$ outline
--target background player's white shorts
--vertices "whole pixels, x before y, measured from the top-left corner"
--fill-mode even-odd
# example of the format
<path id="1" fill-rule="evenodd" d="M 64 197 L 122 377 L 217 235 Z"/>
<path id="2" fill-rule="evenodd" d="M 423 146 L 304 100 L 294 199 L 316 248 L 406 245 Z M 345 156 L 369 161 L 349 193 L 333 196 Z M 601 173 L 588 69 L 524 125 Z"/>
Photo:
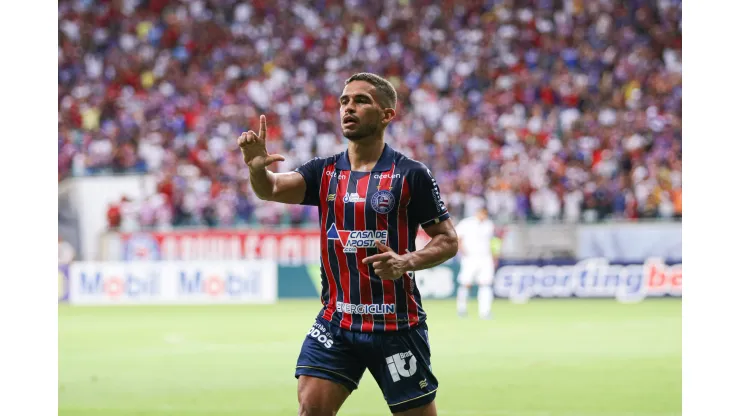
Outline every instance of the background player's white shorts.
<path id="1" fill-rule="evenodd" d="M 494 262 L 492 258 L 488 257 L 463 257 L 461 260 L 461 265 L 460 272 L 458 276 L 458 283 L 462 285 L 470 285 L 474 284 L 483 285 L 492 285 L 494 278 Z"/>

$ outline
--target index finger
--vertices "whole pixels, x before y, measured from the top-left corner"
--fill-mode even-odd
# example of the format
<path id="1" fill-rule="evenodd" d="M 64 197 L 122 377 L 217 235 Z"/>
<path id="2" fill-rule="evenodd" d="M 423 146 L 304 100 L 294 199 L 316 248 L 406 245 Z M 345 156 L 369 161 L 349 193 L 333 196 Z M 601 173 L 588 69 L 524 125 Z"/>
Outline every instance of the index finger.
<path id="1" fill-rule="evenodd" d="M 392 253 L 386 253 L 381 253 L 377 254 L 367 257 L 362 260 L 363 264 L 368 264 L 373 262 L 386 260 L 392 258 Z"/>
<path id="2" fill-rule="evenodd" d="M 375 243 L 377 248 L 382 252 L 392 252 L 392 249 L 388 246 L 384 244 L 378 240 L 376 240 Z"/>
<path id="3" fill-rule="evenodd" d="M 260 127 L 258 136 L 261 140 L 265 140 L 266 130 L 266 116 L 261 114 L 260 119 Z"/>

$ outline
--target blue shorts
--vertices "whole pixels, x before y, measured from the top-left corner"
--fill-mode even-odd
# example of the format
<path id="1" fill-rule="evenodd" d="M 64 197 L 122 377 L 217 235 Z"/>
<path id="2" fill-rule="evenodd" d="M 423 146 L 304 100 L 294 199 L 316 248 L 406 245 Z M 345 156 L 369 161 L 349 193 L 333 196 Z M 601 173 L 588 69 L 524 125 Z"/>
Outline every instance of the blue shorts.
<path id="1" fill-rule="evenodd" d="M 317 316 L 316 321 L 307 334 L 297 361 L 295 376 L 305 375 L 330 380 L 343 385 L 351 392 L 356 389 L 366 369 L 368 369 L 377 382 L 392 413 L 399 412 L 422 406 L 431 402 L 435 399 L 438 382 L 432 372 L 430 360 L 430 349 L 426 324 L 422 323 L 409 330 L 384 333 L 364 333 L 345 330 Z"/>

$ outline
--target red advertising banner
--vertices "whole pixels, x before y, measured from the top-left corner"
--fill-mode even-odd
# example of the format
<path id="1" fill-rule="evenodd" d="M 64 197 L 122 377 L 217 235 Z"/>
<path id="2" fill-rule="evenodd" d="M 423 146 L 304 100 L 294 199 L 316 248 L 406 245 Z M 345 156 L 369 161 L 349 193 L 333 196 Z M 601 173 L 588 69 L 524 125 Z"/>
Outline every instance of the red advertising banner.
<path id="1" fill-rule="evenodd" d="M 319 263 L 320 255 L 320 243 L 318 230 L 289 229 L 287 230 L 202 230 L 155 232 L 121 233 L 106 236 L 107 260 L 142 261 L 162 260 L 167 261 L 235 260 L 264 259 L 275 260 L 282 264 L 312 264 Z M 417 239 L 417 249 L 421 248 L 429 241 L 429 237 L 420 229 Z"/>
<path id="2" fill-rule="evenodd" d="M 288 230 L 280 231 L 258 230 L 195 230 L 187 231 L 133 233 L 121 233 L 117 235 L 120 239 L 121 260 L 154 260 L 177 261 L 266 259 L 273 259 L 283 263 L 294 264 L 319 263 L 320 250 L 319 231 L 307 230 Z"/>

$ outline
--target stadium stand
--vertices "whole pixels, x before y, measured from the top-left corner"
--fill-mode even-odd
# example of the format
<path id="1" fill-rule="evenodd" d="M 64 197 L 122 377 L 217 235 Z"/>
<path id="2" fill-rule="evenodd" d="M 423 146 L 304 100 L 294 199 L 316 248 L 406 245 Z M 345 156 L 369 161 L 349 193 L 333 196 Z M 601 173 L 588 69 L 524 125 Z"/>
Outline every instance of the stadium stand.
<path id="1" fill-rule="evenodd" d="M 289 158 L 274 169 L 289 171 L 315 155 L 326 156 L 343 150 L 337 98 L 345 79 L 357 71 L 375 72 L 392 80 L 399 93 L 398 118 L 388 127 L 386 140 L 395 148 L 427 164 L 434 171 L 452 216 L 461 217 L 486 204 L 496 221 L 599 221 L 681 217 L 681 1 L 603 0 L 533 0 L 411 1 L 317 0 L 305 1 L 165 0 L 79 1 L 59 0 L 59 178 L 100 174 L 153 173 L 158 179 L 157 193 L 144 200 L 130 201 L 124 196 L 106 212 L 112 229 L 151 227 L 311 224 L 317 220 L 316 209 L 263 202 L 252 194 L 235 140 L 241 132 L 257 127 L 260 113 L 268 115 L 268 148 Z"/>

